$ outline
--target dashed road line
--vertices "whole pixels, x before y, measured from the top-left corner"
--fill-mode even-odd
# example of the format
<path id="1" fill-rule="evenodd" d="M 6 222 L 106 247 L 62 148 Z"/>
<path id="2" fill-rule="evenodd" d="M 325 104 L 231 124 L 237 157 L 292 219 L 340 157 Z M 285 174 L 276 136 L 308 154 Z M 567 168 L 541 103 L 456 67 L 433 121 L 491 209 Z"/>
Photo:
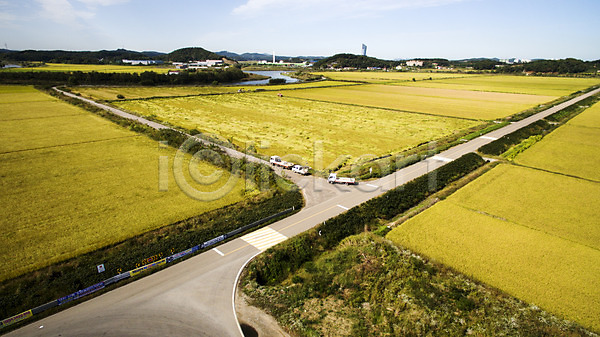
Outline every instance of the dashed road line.
<path id="1" fill-rule="evenodd" d="M 452 159 L 444 157 L 438 155 L 434 155 L 436 156 L 431 157 L 431 159 L 445 162 L 451 162 L 452 160 Z"/>
<path id="2" fill-rule="evenodd" d="M 345 210 L 349 210 L 349 208 L 338 204 L 337 206 Z"/>
<path id="3" fill-rule="evenodd" d="M 261 229 L 243 236 L 240 238 L 261 251 L 264 251 L 269 248 L 287 239 L 287 237 L 280 233 L 269 227 L 265 227 Z"/>
<path id="4" fill-rule="evenodd" d="M 487 136 L 482 136 L 478 138 L 484 139 L 491 140 L 497 140 L 498 138 Z"/>
<path id="5" fill-rule="evenodd" d="M 223 256 L 225 256 L 225 254 L 220 251 L 216 248 L 213 248 L 213 252 L 214 251 L 220 255 Z"/>

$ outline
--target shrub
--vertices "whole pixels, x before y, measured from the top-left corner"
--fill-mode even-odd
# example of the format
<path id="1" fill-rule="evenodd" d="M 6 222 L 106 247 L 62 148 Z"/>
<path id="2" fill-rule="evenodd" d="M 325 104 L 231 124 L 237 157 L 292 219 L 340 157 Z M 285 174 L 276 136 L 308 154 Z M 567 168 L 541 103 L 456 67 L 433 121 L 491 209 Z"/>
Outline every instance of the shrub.
<path id="1" fill-rule="evenodd" d="M 555 128 L 545 120 L 539 120 L 531 124 L 513 132 L 479 148 L 478 151 L 484 154 L 493 155 L 499 155 L 507 151 L 511 147 L 520 143 L 525 139 L 535 135 L 544 134 Z"/>
<path id="2" fill-rule="evenodd" d="M 278 84 L 285 84 L 286 82 L 286 80 L 282 78 L 271 78 L 268 83 L 271 85 Z"/>

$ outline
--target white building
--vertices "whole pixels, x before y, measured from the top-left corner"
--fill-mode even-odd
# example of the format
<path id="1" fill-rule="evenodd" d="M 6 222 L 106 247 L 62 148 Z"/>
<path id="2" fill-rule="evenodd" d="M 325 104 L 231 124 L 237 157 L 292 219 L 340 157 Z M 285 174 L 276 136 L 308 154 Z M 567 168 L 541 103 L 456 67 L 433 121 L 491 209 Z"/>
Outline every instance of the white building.
<path id="1" fill-rule="evenodd" d="M 422 67 L 423 65 L 423 61 L 413 60 L 409 60 L 411 61 L 406 61 L 406 66 L 411 67 Z"/>
<path id="2" fill-rule="evenodd" d="M 134 65 L 145 65 L 158 64 L 162 63 L 162 61 L 150 60 L 130 60 L 124 59 L 123 58 L 122 63 Z"/>
<path id="3" fill-rule="evenodd" d="M 207 60 L 203 61 L 199 61 L 181 62 L 173 62 L 173 64 L 176 68 L 181 69 L 199 69 L 217 66 L 219 66 L 223 64 L 223 60 Z"/>

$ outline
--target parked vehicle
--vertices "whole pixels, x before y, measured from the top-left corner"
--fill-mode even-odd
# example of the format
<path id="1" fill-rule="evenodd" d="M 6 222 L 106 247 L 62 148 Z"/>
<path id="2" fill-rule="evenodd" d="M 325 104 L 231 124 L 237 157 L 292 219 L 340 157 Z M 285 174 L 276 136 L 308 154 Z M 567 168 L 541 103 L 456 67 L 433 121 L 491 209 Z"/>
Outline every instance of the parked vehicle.
<path id="1" fill-rule="evenodd" d="M 336 173 L 331 173 L 328 179 L 328 183 L 333 184 L 337 183 L 342 184 L 351 185 L 355 185 L 359 183 L 357 182 L 356 182 L 355 178 L 343 177 L 338 177 Z"/>
<path id="2" fill-rule="evenodd" d="M 295 164 L 285 161 L 284 161 L 278 156 L 271 156 L 270 159 L 270 164 L 274 166 L 279 166 L 285 169 L 291 169 L 294 165 Z"/>
<path id="3" fill-rule="evenodd" d="M 292 172 L 294 172 L 303 175 L 308 175 L 309 173 L 309 167 L 300 165 L 294 165 L 292 168 Z"/>

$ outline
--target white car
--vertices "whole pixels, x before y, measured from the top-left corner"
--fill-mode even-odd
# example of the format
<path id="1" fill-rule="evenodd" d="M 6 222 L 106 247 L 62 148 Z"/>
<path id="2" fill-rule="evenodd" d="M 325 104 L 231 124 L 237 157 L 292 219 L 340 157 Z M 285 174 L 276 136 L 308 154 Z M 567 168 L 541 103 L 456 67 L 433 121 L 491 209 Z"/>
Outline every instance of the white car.
<path id="1" fill-rule="evenodd" d="M 307 175 L 309 172 L 309 167 L 299 165 L 295 165 L 292 167 L 292 171 L 299 174 L 303 175 Z"/>

